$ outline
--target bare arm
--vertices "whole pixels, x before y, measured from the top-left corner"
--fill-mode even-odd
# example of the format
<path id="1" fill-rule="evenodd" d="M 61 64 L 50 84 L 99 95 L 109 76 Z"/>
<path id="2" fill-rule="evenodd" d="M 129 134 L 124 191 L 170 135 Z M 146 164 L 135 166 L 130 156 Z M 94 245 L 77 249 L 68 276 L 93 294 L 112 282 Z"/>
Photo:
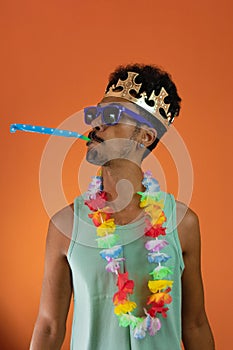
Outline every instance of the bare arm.
<path id="1" fill-rule="evenodd" d="M 67 211 L 66 208 L 60 212 L 50 221 L 47 238 L 46 247 L 45 266 L 39 313 L 35 326 L 30 346 L 30 350 L 59 350 L 64 340 L 66 328 L 66 321 L 69 308 L 72 291 L 71 275 L 69 266 L 67 260 L 66 255 L 70 240 L 73 219 L 72 218 L 72 210 Z M 62 224 L 66 231 L 66 235 L 62 229 Z"/>
<path id="2" fill-rule="evenodd" d="M 180 203 L 178 206 L 178 217 L 185 210 L 186 212 L 183 219 L 178 226 L 178 230 L 183 252 L 185 268 L 182 278 L 182 337 L 185 350 L 214 350 L 214 341 L 205 310 L 203 286 L 201 273 L 200 260 L 200 233 L 198 217 L 193 211 Z"/>

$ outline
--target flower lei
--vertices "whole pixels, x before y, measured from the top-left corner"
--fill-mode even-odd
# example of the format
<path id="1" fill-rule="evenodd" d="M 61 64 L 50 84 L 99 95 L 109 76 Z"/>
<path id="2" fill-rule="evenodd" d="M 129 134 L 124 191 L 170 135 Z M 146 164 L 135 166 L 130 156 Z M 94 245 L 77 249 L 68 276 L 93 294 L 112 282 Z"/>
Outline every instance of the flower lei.
<path id="1" fill-rule="evenodd" d="M 161 251 L 169 243 L 164 239 L 160 239 L 157 237 L 166 235 L 166 228 L 161 225 L 167 220 L 163 211 L 164 205 L 158 182 L 152 176 L 151 171 L 146 171 L 142 184 L 146 188 L 145 192 L 137 192 L 141 196 L 140 203 L 140 207 L 144 209 L 146 225 L 144 235 L 152 238 L 145 243 L 145 247 L 148 252 L 148 262 L 156 265 L 150 274 L 154 279 L 148 281 L 148 287 L 152 294 L 149 296 L 147 301 L 148 309 L 144 308 L 145 316 L 139 317 L 133 316 L 131 313 L 137 306 L 135 302 L 129 300 L 129 295 L 133 294 L 134 284 L 133 280 L 128 279 L 128 272 L 120 273 L 120 263 L 126 259 L 119 257 L 123 249 L 119 242 L 119 235 L 114 233 L 116 226 L 109 210 L 106 206 L 106 194 L 102 189 L 102 177 L 98 176 L 93 177 L 86 194 L 87 198 L 84 202 L 92 212 L 89 216 L 97 228 L 97 239 L 98 247 L 104 249 L 100 251 L 100 256 L 107 262 L 106 271 L 116 275 L 118 291 L 113 296 L 114 312 L 118 317 L 119 321 L 119 325 L 124 327 L 131 326 L 135 339 L 143 339 L 148 331 L 150 337 L 156 334 L 161 328 L 161 322 L 157 315 L 160 314 L 166 318 L 168 309 L 165 304 L 171 303 L 172 299 L 170 293 L 173 281 L 167 278 L 172 273 L 171 269 L 163 265 L 170 257 Z"/>

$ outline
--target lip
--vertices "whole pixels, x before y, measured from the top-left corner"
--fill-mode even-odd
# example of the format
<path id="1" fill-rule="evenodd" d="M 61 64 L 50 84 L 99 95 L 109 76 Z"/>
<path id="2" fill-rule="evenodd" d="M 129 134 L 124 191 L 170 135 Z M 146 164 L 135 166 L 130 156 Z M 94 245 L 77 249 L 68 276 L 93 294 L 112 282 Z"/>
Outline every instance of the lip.
<path id="1" fill-rule="evenodd" d="M 94 147 L 98 144 L 99 144 L 101 143 L 97 141 L 92 139 L 92 140 L 87 142 L 86 145 L 86 146 L 90 148 L 90 147 Z"/>
<path id="2" fill-rule="evenodd" d="M 101 138 L 97 136 L 95 131 L 91 131 L 88 136 L 90 138 L 90 142 L 89 140 L 86 144 L 89 148 L 89 146 L 95 144 L 99 144 L 105 141 Z"/>

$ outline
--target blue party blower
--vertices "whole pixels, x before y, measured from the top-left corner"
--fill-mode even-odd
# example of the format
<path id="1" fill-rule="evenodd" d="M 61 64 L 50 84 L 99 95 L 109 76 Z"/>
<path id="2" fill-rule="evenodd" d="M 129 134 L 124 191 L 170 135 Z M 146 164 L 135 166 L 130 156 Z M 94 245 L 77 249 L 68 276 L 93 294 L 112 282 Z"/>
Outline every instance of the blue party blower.
<path id="1" fill-rule="evenodd" d="M 91 139 L 86 136 L 73 131 L 59 129 L 46 127 L 42 126 L 38 126 L 23 124 L 11 124 L 10 127 L 10 132 L 12 133 L 14 133 L 18 130 L 28 132 L 33 132 L 42 134 L 46 134 L 56 136 L 69 137 L 78 138 L 82 139 L 86 141 L 91 141 L 89 140 Z"/>

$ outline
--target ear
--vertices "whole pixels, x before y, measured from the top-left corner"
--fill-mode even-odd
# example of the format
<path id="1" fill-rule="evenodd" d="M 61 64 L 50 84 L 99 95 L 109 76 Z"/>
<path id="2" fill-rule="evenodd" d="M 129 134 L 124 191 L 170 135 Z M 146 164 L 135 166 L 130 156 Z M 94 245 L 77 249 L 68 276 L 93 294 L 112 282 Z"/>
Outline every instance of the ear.
<path id="1" fill-rule="evenodd" d="M 152 128 L 147 127 L 142 129 L 141 138 L 141 143 L 146 147 L 150 146 L 156 139 L 157 135 L 157 131 L 156 130 Z"/>

